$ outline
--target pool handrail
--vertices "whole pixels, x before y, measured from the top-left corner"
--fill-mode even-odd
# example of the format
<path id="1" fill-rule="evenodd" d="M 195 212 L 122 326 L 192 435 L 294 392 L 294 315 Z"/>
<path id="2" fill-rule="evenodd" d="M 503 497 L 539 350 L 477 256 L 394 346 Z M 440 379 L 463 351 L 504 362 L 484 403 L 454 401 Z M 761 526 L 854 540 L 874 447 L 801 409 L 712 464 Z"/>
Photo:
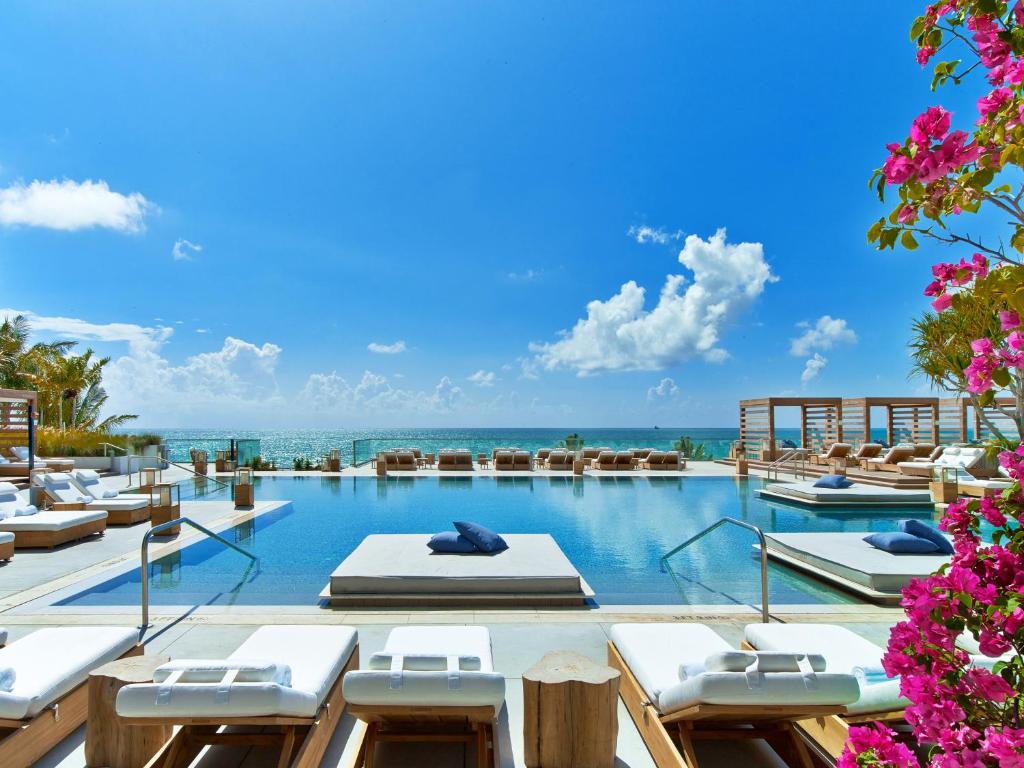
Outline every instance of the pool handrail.
<path id="1" fill-rule="evenodd" d="M 660 570 L 665 573 L 668 560 L 682 550 L 702 539 L 713 531 L 726 524 L 731 524 L 754 532 L 758 538 L 760 551 L 761 588 L 761 609 L 762 623 L 770 624 L 770 615 L 768 599 L 768 560 L 766 540 L 762 529 L 750 523 L 731 517 L 723 517 L 685 541 L 661 557 L 659 563 Z"/>
<path id="2" fill-rule="evenodd" d="M 156 525 L 146 532 L 142 540 L 140 556 L 141 598 L 141 613 L 142 619 L 139 628 L 141 633 L 153 626 L 149 621 L 148 549 L 151 538 L 167 529 L 179 527 L 183 524 L 189 525 L 207 536 L 216 540 L 237 551 L 254 562 L 258 562 L 259 558 L 241 547 L 202 525 L 187 517 L 180 517 L 164 523 Z"/>

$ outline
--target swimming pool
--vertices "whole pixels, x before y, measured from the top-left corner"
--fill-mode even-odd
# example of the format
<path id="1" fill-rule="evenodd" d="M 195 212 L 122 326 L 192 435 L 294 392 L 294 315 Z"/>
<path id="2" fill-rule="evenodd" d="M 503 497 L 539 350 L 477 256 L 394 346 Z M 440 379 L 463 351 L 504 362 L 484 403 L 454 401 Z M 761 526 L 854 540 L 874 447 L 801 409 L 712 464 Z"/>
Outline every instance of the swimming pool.
<path id="1" fill-rule="evenodd" d="M 256 498 L 291 500 L 290 504 L 223 532 L 261 558 L 258 566 L 213 540 L 203 539 L 150 564 L 150 598 L 153 605 L 315 605 L 332 571 L 368 533 L 424 533 L 450 529 L 453 520 L 468 519 L 509 534 L 550 532 L 596 593 L 600 604 L 759 604 L 759 565 L 752 552 L 753 534 L 730 526 L 719 530 L 672 559 L 673 575 L 660 572 L 658 562 L 664 553 L 723 516 L 733 516 L 758 526 L 767 532 L 894 530 L 897 520 L 912 517 L 929 520 L 930 510 L 815 511 L 761 500 L 754 493 L 762 481 L 731 478 L 589 477 L 575 481 L 570 477 L 387 477 L 265 477 L 257 479 Z M 851 602 L 855 599 L 783 567 L 772 565 L 769 579 L 772 604 L 817 604 Z M 81 606 L 138 605 L 141 588 L 137 568 L 59 601 L 58 605 Z"/>

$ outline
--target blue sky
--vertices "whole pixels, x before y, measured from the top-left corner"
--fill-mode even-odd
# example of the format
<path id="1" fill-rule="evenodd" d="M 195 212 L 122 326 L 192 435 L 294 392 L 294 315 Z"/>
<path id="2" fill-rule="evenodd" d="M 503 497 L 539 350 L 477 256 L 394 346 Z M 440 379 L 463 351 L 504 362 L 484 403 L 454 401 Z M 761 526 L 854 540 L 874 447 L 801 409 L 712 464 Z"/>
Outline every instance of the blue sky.
<path id="1" fill-rule="evenodd" d="M 499 426 L 734 425 L 737 399 L 783 392 L 849 396 L 922 391 L 922 382 L 907 382 L 909 320 L 928 306 L 921 294 L 932 260 L 966 255 L 930 250 L 878 254 L 867 246 L 864 231 L 883 212 L 866 185 L 888 141 L 902 140 L 914 115 L 940 102 L 966 127 L 979 89 L 931 94 L 906 32 L 921 3 L 644 3 L 167 3 L 20 3 L 0 7 L 6 119 L 0 125 L 0 308 L 29 312 L 42 338 L 73 337 L 114 358 L 107 381 L 114 410 L 141 413 L 140 426 Z"/>

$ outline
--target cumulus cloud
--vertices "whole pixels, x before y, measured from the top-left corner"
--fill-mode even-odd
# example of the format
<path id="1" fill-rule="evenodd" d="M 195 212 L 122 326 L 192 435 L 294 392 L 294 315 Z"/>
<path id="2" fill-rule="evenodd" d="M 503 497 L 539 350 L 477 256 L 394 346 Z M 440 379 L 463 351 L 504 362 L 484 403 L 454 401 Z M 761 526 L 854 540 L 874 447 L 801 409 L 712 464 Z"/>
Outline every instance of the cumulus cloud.
<path id="1" fill-rule="evenodd" d="M 379 354 L 393 355 L 403 353 L 407 349 L 405 340 L 399 340 L 391 344 L 386 344 L 375 342 L 368 344 L 367 349 L 371 352 Z"/>
<path id="2" fill-rule="evenodd" d="M 469 381 L 481 387 L 493 387 L 497 378 L 494 372 L 481 369 L 467 377 Z"/>
<path id="3" fill-rule="evenodd" d="M 791 340 L 790 353 L 795 356 L 805 356 L 816 350 L 827 350 L 840 343 L 856 343 L 858 339 L 857 335 L 848 325 L 846 320 L 825 315 L 814 323 L 802 322 L 797 325 L 805 331 L 799 336 Z"/>
<path id="4" fill-rule="evenodd" d="M 126 195 L 111 190 L 106 182 L 88 180 L 81 182 L 66 180 L 33 181 L 28 184 L 17 182 L 0 189 L 0 226 L 28 226 L 70 231 L 99 227 L 130 233 L 144 230 L 144 216 L 156 207 L 140 193 L 134 192 Z"/>
<path id="5" fill-rule="evenodd" d="M 587 317 L 579 320 L 571 330 L 562 332 L 558 341 L 529 346 L 544 369 L 570 368 L 583 376 L 603 371 L 658 370 L 697 356 L 711 362 L 722 362 L 729 355 L 719 344 L 721 335 L 728 325 L 763 293 L 766 284 L 777 280 L 764 258 L 761 243 L 727 243 L 725 229 L 720 229 L 707 242 L 695 235 L 688 236 L 678 256 L 679 263 L 693 274 L 691 283 L 683 274 L 668 274 L 655 307 L 645 308 L 645 289 L 632 280 L 622 285 L 619 292 L 607 300 L 594 300 L 587 304 Z"/>
<path id="6" fill-rule="evenodd" d="M 42 316 L 31 311 L 8 308 L 0 308 L 0 319 L 23 315 L 27 318 L 33 331 L 47 333 L 67 339 L 84 341 L 127 342 L 132 354 L 142 354 L 159 348 L 173 334 L 173 329 L 166 326 L 149 327 L 136 324 L 115 322 L 102 324 L 89 322 L 81 319 L 58 316 Z"/>
<path id="7" fill-rule="evenodd" d="M 203 246 L 184 239 L 178 239 L 175 243 L 172 249 L 172 257 L 174 261 L 192 260 L 192 254 L 203 251 Z"/>
<path id="8" fill-rule="evenodd" d="M 819 376 L 828 363 L 828 359 L 816 352 L 811 358 L 806 361 L 805 367 L 802 373 L 801 378 L 802 383 L 806 384 Z"/>
<path id="9" fill-rule="evenodd" d="M 677 230 L 673 232 L 669 232 L 661 227 L 655 228 L 645 225 L 634 225 L 629 228 L 627 234 L 639 244 L 653 243 L 660 244 L 667 244 L 671 241 L 680 239 L 683 235 L 682 230 Z"/>
<path id="10" fill-rule="evenodd" d="M 647 393 L 647 398 L 648 402 L 665 402 L 676 398 L 679 394 L 680 390 L 672 378 L 666 377 L 661 379 L 658 385 L 648 388 Z"/>
<path id="11" fill-rule="evenodd" d="M 387 377 L 367 370 L 356 384 L 351 384 L 335 371 L 329 374 L 317 373 L 311 374 L 299 395 L 299 400 L 319 412 L 353 413 L 357 411 L 362 414 L 369 413 L 449 413 L 459 405 L 463 397 L 463 391 L 446 376 L 442 377 L 432 391 L 420 391 L 392 386 Z"/>

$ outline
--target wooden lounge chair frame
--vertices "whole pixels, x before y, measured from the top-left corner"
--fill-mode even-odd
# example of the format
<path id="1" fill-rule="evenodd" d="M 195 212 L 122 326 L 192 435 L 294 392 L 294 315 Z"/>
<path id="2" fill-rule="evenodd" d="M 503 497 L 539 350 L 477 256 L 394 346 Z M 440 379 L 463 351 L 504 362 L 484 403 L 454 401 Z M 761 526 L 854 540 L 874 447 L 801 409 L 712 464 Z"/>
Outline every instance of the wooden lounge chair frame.
<path id="1" fill-rule="evenodd" d="M 849 736 L 850 727 L 864 726 L 874 722 L 880 722 L 891 726 L 900 723 L 905 723 L 905 714 L 903 709 L 872 713 L 818 715 L 796 721 L 796 726 L 806 739 L 835 760 L 841 756 Z M 741 649 L 755 651 L 756 648 L 745 640 L 741 642 Z"/>
<path id="2" fill-rule="evenodd" d="M 85 722 L 88 708 L 88 679 L 51 704 L 34 717 L 26 720 L 0 719 L 0 766 L 30 766 L 45 755 Z M 136 644 L 119 658 L 143 655 L 144 649 L 141 644 Z"/>
<path id="3" fill-rule="evenodd" d="M 796 723 L 839 715 L 846 711 L 844 706 L 803 705 L 799 706 L 771 705 L 753 705 L 749 706 L 694 704 L 662 717 L 612 642 L 608 640 L 608 664 L 621 673 L 620 695 L 658 768 L 699 768 L 693 741 L 700 739 L 728 740 L 737 739 L 764 739 L 787 765 L 797 768 L 814 768 L 806 745 L 794 726 Z M 673 730 L 679 745 L 673 740 Z"/>
<path id="4" fill-rule="evenodd" d="M 345 710 L 342 686 L 344 674 L 359 667 L 359 649 L 357 644 L 316 715 L 311 717 L 269 716 L 245 717 L 171 717 L 167 718 L 133 717 L 121 718 L 121 722 L 128 725 L 153 725 L 162 724 L 181 727 L 147 764 L 145 768 L 184 768 L 192 763 L 204 747 L 210 745 L 257 746 L 280 746 L 277 768 L 318 768 Z M 220 727 L 233 728 L 230 732 L 222 732 Z M 253 729 L 242 731 L 235 728 Z"/>
<path id="5" fill-rule="evenodd" d="M 15 547 L 15 541 L 13 540 L 4 543 L 0 543 L 0 561 L 7 561 L 13 558 Z M 0 647 L 3 647 L 1 643 Z"/>
<path id="6" fill-rule="evenodd" d="M 348 713 L 368 723 L 355 764 L 357 768 L 374 768 L 375 747 L 379 742 L 461 742 L 476 745 L 477 768 L 498 767 L 500 763 L 497 735 L 497 720 L 499 709 L 489 706 L 453 707 L 435 706 L 350 705 Z"/>

